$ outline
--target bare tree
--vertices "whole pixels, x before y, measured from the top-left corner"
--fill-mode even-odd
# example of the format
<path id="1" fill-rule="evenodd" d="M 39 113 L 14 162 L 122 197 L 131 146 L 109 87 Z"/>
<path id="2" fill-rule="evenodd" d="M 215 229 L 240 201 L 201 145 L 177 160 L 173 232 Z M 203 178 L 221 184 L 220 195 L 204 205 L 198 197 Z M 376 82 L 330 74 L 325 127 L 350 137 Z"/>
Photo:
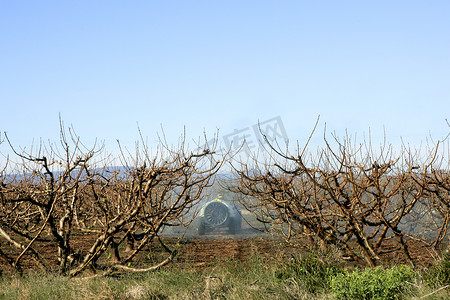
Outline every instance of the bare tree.
<path id="1" fill-rule="evenodd" d="M 41 144 L 37 153 L 15 153 L 22 161 L 16 170 L 6 177 L 2 173 L 0 193 L 0 234 L 13 248 L 0 246 L 0 255 L 20 272 L 23 257 L 30 256 L 45 270 L 59 269 L 61 273 L 77 276 L 87 268 L 112 272 L 117 270 L 134 271 L 150 271 L 170 262 L 176 254 L 175 249 L 169 249 L 160 236 L 163 227 L 181 225 L 190 222 L 193 208 L 203 195 L 204 188 L 208 186 L 223 163 L 223 159 L 216 157 L 212 149 L 204 149 L 195 153 L 189 152 L 183 140 L 176 149 L 169 149 L 166 144 L 154 155 L 150 155 L 150 149 L 145 146 L 133 156 L 123 154 L 122 158 L 127 164 L 119 168 L 107 167 L 107 161 L 101 161 L 102 146 L 86 148 L 73 130 L 69 129 L 69 138 L 61 125 L 61 146 Z M 137 254 L 154 241 L 158 241 L 168 254 L 166 259 L 150 266 L 134 266 L 133 261 Z M 40 255 L 40 249 L 55 248 L 55 261 Z M 109 248 L 111 255 L 109 260 L 105 258 Z M 84 239 L 80 244 L 77 239 Z"/>
<path id="2" fill-rule="evenodd" d="M 414 158 L 409 150 L 402 149 L 400 155 L 395 155 L 391 146 L 383 144 L 378 151 L 374 151 L 369 142 L 354 146 L 348 136 L 341 140 L 334 136 L 333 145 L 325 138 L 326 147 L 313 156 L 306 151 L 306 147 L 293 155 L 266 140 L 272 152 L 268 160 L 261 162 L 255 160 L 253 166 L 243 163 L 234 168 L 239 183 L 229 188 L 235 192 L 255 198 L 259 201 L 241 201 L 245 206 L 267 225 L 266 229 L 283 236 L 291 241 L 294 236 L 301 235 L 318 238 L 324 245 L 331 242 L 356 261 L 372 266 L 376 266 L 383 245 L 390 240 L 396 243 L 409 261 L 414 265 L 408 242 L 417 237 L 405 231 L 404 223 L 417 211 L 419 206 L 428 201 L 430 193 L 434 192 L 435 198 L 440 194 L 439 205 L 446 205 L 443 196 L 447 184 L 442 175 L 434 175 L 432 181 L 418 178 Z M 434 157 L 429 157 L 427 162 L 422 165 L 422 178 L 430 178 L 426 166 L 432 164 Z M 442 217 L 444 221 L 440 223 L 442 236 L 448 226 L 448 217 Z M 439 211 L 447 216 L 447 210 L 439 207 Z M 439 194 L 430 185 L 439 187 Z"/>

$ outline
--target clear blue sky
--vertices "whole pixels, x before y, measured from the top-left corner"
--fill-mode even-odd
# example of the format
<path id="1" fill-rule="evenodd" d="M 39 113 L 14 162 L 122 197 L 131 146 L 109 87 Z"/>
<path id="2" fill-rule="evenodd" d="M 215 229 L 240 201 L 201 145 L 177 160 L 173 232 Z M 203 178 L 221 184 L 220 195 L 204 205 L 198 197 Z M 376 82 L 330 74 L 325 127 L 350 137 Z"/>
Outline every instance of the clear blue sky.
<path id="1" fill-rule="evenodd" d="M 142 1 L 109 1 L 0 1 L 0 132 L 6 131 L 15 145 L 28 146 L 40 139 L 57 141 L 59 137 L 59 114 L 67 125 L 71 124 L 88 144 L 96 138 L 105 140 L 109 151 L 115 150 L 115 139 L 130 147 L 138 138 L 137 123 L 150 141 L 155 141 L 162 125 L 170 143 L 176 143 L 185 126 L 189 138 L 201 136 L 205 130 L 211 136 L 218 128 L 221 135 L 279 116 L 291 141 L 305 141 L 319 114 L 322 128 L 325 122 L 329 131 L 341 136 L 347 132 L 361 136 L 370 129 L 375 140 L 381 138 L 385 129 L 389 141 L 397 143 L 400 136 L 414 144 L 426 139 L 430 134 L 436 139 L 443 138 L 450 130 L 445 121 L 450 115 L 450 1 Z M 0 152 L 6 153 L 6 144 L 1 144 Z"/>

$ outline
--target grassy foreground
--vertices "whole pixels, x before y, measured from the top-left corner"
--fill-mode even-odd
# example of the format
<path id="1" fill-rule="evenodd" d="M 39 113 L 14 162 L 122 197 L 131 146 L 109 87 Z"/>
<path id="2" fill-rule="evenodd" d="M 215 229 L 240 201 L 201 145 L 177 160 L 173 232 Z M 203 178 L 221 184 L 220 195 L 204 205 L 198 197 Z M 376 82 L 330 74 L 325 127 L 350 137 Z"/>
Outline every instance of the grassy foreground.
<path id="1" fill-rule="evenodd" d="M 146 274 L 131 274 L 115 277 L 69 278 L 57 275 L 28 275 L 23 277 L 5 276 L 0 278 L 0 299 L 259 299 L 427 299 L 450 299 L 450 293 L 446 285 L 450 284 L 450 256 L 446 256 L 429 269 L 423 272 L 415 271 L 405 266 L 395 266 L 387 269 L 379 268 L 348 271 L 341 267 L 338 262 L 325 257 L 310 253 L 283 263 L 267 263 L 257 256 L 252 257 L 246 264 L 229 261 L 218 261 L 215 266 L 203 270 L 193 269 L 168 269 Z"/>

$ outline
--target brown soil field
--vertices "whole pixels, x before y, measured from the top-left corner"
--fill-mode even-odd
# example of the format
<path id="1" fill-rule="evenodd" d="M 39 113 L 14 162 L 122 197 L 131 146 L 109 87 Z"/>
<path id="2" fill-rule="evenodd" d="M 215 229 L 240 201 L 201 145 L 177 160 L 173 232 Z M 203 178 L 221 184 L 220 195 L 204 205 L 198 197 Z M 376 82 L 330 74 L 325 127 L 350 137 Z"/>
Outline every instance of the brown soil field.
<path id="1" fill-rule="evenodd" d="M 309 251 L 321 251 L 311 247 L 308 243 L 306 239 L 296 241 L 296 247 L 281 240 L 262 235 L 252 237 L 246 236 L 210 236 L 206 238 L 194 238 L 186 240 L 177 259 L 174 261 L 174 265 L 190 267 L 201 267 L 212 266 L 222 261 L 226 262 L 232 260 L 243 262 L 247 261 L 256 255 L 259 258 L 265 260 L 269 263 L 282 263 Z M 437 259 L 438 255 L 437 251 L 421 242 L 417 241 L 411 241 L 408 243 L 412 258 L 417 267 L 428 267 Z M 380 264 L 385 266 L 409 264 L 408 259 L 399 246 L 394 243 L 386 243 L 382 246 L 380 258 Z M 344 267 L 352 268 L 357 266 L 363 267 L 343 256 L 340 256 L 337 250 L 333 255 L 339 257 Z"/>
<path id="2" fill-rule="evenodd" d="M 261 233 L 247 232 L 247 234 L 228 235 L 224 234 L 212 234 L 201 236 L 192 236 L 180 239 L 174 236 L 165 236 L 163 239 L 172 249 L 176 248 L 179 252 L 174 261 L 164 268 L 197 269 L 204 269 L 224 262 L 237 261 L 244 263 L 253 257 L 257 257 L 269 263 L 281 263 L 286 262 L 293 257 L 297 257 L 311 248 L 306 239 L 295 241 L 299 246 L 295 247 L 283 241 Z M 414 261 L 418 267 L 427 267 L 435 260 L 438 254 L 434 249 L 418 241 L 409 241 L 409 246 Z M 134 262 L 135 266 L 147 266 L 158 263 L 168 255 L 157 242 L 153 242 L 136 257 Z M 406 257 L 395 243 L 385 243 L 382 248 L 380 264 L 387 266 L 397 264 L 408 264 Z M 56 266 L 56 248 L 53 242 L 35 244 L 34 250 L 51 265 Z M 72 241 L 75 249 L 87 251 L 91 244 L 93 237 L 86 235 L 77 235 Z M 25 255 L 22 260 L 22 267 L 25 272 L 39 272 L 40 270 L 36 263 L 29 255 Z M 0 256 L 0 273 L 9 274 L 14 272 L 5 259 Z M 5 241 L 0 239 L 0 248 L 7 256 L 12 248 Z M 356 263 L 342 257 L 343 266 L 356 267 Z M 104 261 L 109 259 L 105 256 Z"/>

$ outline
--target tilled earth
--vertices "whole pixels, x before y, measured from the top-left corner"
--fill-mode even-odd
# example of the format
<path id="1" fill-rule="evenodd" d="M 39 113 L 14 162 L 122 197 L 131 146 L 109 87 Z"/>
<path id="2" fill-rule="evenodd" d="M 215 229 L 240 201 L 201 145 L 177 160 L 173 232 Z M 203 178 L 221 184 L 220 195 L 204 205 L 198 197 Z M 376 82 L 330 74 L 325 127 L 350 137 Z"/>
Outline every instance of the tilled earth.
<path id="1" fill-rule="evenodd" d="M 264 260 L 281 263 L 294 257 L 298 257 L 303 253 L 310 251 L 311 247 L 308 243 L 306 239 L 296 241 L 296 247 L 281 240 L 270 237 L 266 235 L 250 236 L 221 236 L 217 235 L 200 238 L 194 238 L 186 240 L 181 250 L 180 254 L 175 261 L 175 264 L 183 264 L 189 266 L 202 267 L 216 264 L 219 261 L 227 261 L 234 260 L 244 262 L 256 256 Z M 415 264 L 419 267 L 426 267 L 432 264 L 438 256 L 437 251 L 419 241 L 410 241 L 408 244 L 411 252 L 411 256 Z M 387 266 L 398 264 L 409 264 L 407 257 L 401 250 L 400 246 L 394 243 L 386 242 L 382 247 L 380 257 L 380 264 Z M 345 256 L 341 256 L 336 249 L 334 256 L 341 259 L 344 266 L 352 267 L 359 266 L 356 262 L 351 260 Z"/>
<path id="2" fill-rule="evenodd" d="M 201 236 L 192 236 L 181 239 L 174 236 L 164 236 L 165 243 L 172 249 L 176 248 L 179 252 L 174 261 L 165 268 L 202 269 L 224 262 L 235 261 L 244 262 L 256 257 L 272 263 L 279 263 L 300 255 L 305 249 L 310 248 L 306 239 L 296 241 L 297 247 L 291 245 L 267 235 L 252 231 L 244 234 L 230 235 L 223 233 L 214 233 Z M 144 249 L 136 258 L 134 263 L 138 266 L 147 266 L 158 263 L 168 255 L 159 244 L 155 242 Z M 420 242 L 410 241 L 409 246 L 413 259 L 418 266 L 427 266 L 432 263 L 437 256 L 436 251 Z M 408 263 L 405 255 L 395 243 L 386 243 L 383 247 L 381 253 L 381 261 L 382 265 L 403 264 Z M 45 244 L 37 244 L 33 247 L 48 264 L 56 266 L 56 245 L 50 242 Z M 86 235 L 79 235 L 72 240 L 74 248 L 86 252 L 92 244 L 93 237 Z M 36 263 L 29 255 L 25 255 L 21 262 L 24 271 L 40 271 Z M 6 274 L 14 272 L 5 259 L 0 254 L 0 273 Z M 0 249 L 6 254 L 12 256 L 10 252 L 12 248 L 4 240 L 0 239 Z M 356 266 L 356 262 L 351 261 L 342 257 L 343 263 L 349 267 Z M 108 256 L 102 259 L 107 260 Z"/>

